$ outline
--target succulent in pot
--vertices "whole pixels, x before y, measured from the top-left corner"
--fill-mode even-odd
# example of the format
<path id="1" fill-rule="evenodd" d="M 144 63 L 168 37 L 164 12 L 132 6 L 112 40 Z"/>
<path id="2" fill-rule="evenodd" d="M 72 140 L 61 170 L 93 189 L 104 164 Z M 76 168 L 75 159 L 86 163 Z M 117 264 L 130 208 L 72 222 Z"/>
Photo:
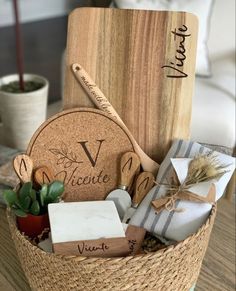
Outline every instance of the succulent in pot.
<path id="1" fill-rule="evenodd" d="M 19 230 L 31 238 L 33 238 L 40 234 L 45 228 L 49 227 L 48 211 L 47 207 L 49 203 L 55 203 L 60 201 L 61 196 L 64 191 L 64 184 L 59 181 L 54 181 L 48 185 L 44 184 L 39 190 L 34 190 L 32 182 L 25 183 L 21 186 L 19 190 L 5 190 L 3 193 L 3 197 L 7 204 L 15 214 L 17 218 L 17 222 Z"/>

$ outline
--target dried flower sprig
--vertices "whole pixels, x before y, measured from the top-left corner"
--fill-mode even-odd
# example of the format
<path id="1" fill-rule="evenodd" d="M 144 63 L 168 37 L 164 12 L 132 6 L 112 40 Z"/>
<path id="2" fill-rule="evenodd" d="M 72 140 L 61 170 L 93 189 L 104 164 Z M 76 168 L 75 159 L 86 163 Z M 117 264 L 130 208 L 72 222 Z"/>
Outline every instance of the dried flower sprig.
<path id="1" fill-rule="evenodd" d="M 207 197 L 196 196 L 196 194 L 189 192 L 189 188 L 196 184 L 213 180 L 218 180 L 227 172 L 226 168 L 230 165 L 222 165 L 213 152 L 208 152 L 207 154 L 199 155 L 195 156 L 191 161 L 189 165 L 188 170 L 187 176 L 183 183 L 180 184 L 175 171 L 173 176 L 171 178 L 171 182 L 166 184 L 156 182 L 154 183 L 160 186 L 165 186 L 167 190 L 166 196 L 152 201 L 152 204 L 158 212 L 164 209 L 170 211 L 176 211 L 181 212 L 185 209 L 176 208 L 176 200 L 181 199 L 192 201 L 204 202 L 213 203 L 215 202 L 215 194 L 209 190 Z"/>
<path id="2" fill-rule="evenodd" d="M 206 182 L 212 180 L 218 180 L 227 172 L 229 171 L 225 170 L 229 165 L 222 165 L 215 155 L 212 151 L 205 154 L 200 154 L 195 157 L 194 158 L 189 164 L 188 173 L 184 183 L 184 185 L 188 186 L 202 182 Z"/>

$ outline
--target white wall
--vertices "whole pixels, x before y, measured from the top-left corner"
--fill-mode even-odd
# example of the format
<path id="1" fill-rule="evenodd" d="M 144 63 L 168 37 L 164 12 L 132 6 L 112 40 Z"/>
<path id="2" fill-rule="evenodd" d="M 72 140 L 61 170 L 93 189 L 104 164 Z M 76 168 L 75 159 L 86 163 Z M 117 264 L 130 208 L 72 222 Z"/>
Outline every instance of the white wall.
<path id="1" fill-rule="evenodd" d="M 26 22 L 60 16 L 67 14 L 70 10 L 77 6 L 85 4 L 88 1 L 78 0 L 18 0 L 19 5 L 20 15 L 21 22 Z M 13 24 L 13 7 L 12 0 L 0 0 L 0 26 L 5 26 Z"/>
<path id="2" fill-rule="evenodd" d="M 208 44 L 209 49 L 211 57 L 212 58 L 220 57 L 229 53 L 234 53 L 235 49 L 235 0 L 225 0 L 227 1 L 219 0 L 215 0 L 213 5 L 213 9 L 211 21 L 210 32 Z"/>

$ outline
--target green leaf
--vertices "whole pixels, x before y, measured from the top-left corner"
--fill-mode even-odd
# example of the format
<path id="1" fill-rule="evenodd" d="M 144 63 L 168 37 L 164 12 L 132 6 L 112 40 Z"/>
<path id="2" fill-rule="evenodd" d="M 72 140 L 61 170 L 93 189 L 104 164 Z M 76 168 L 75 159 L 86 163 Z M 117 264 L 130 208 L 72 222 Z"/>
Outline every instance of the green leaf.
<path id="1" fill-rule="evenodd" d="M 40 191 L 40 201 L 42 206 L 44 206 L 44 201 L 47 195 L 48 190 L 48 186 L 45 184 L 43 185 L 42 186 L 42 187 Z"/>
<path id="2" fill-rule="evenodd" d="M 27 213 L 20 209 L 13 209 L 13 213 L 14 212 L 16 216 L 22 217 L 26 217 L 27 215 Z"/>
<path id="3" fill-rule="evenodd" d="M 39 194 L 41 206 L 43 207 L 44 205 L 44 200 L 45 198 L 41 192 Z"/>
<path id="4" fill-rule="evenodd" d="M 40 206 L 38 201 L 36 200 L 35 202 L 34 200 L 30 208 L 30 213 L 34 215 L 38 215 L 40 212 Z"/>
<path id="5" fill-rule="evenodd" d="M 30 198 L 31 196 L 32 201 L 35 201 L 37 199 L 36 196 L 36 191 L 33 189 L 32 188 L 29 194 Z"/>
<path id="6" fill-rule="evenodd" d="M 20 200 L 25 198 L 25 197 L 30 195 L 32 188 L 32 182 L 26 182 L 28 183 L 24 183 L 20 189 L 19 192 L 19 196 Z"/>
<path id="7" fill-rule="evenodd" d="M 44 206 L 48 205 L 48 204 L 53 202 L 53 199 L 51 198 L 47 195 L 44 199 Z"/>
<path id="8" fill-rule="evenodd" d="M 24 210 L 28 210 L 30 206 L 31 200 L 32 199 L 28 196 L 26 197 L 25 198 L 20 200 L 18 204 L 19 204 L 21 209 Z"/>
<path id="9" fill-rule="evenodd" d="M 21 209 L 22 207 L 20 202 L 18 198 L 17 199 L 14 204 L 16 207 Z"/>
<path id="10" fill-rule="evenodd" d="M 8 206 L 10 206 L 10 207 L 15 203 L 17 199 L 17 195 L 15 191 L 14 193 L 14 191 L 9 189 L 10 190 L 4 190 L 3 195 L 3 197 Z"/>
<path id="11" fill-rule="evenodd" d="M 49 185 L 48 194 L 48 195 L 52 202 L 53 201 L 61 195 L 64 191 L 64 184 L 62 182 L 58 181 L 55 181 Z"/>
<path id="12" fill-rule="evenodd" d="M 43 196 L 46 197 L 48 192 L 48 186 L 49 185 L 46 184 L 42 185 L 40 192 L 40 194 L 41 192 Z"/>

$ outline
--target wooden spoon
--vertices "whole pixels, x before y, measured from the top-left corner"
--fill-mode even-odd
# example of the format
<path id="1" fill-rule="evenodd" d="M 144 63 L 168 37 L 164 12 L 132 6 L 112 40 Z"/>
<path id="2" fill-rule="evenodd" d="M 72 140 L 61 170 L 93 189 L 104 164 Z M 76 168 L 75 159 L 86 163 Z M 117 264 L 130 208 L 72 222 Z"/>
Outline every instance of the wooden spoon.
<path id="1" fill-rule="evenodd" d="M 84 89 L 86 91 L 93 102 L 98 108 L 106 112 L 112 116 L 114 118 L 119 121 L 119 122 L 126 130 L 130 135 L 136 152 L 140 158 L 143 169 L 146 171 L 152 172 L 155 176 L 156 175 L 159 168 L 159 164 L 154 161 L 143 151 L 134 138 L 126 126 L 123 122 L 118 114 L 105 96 L 97 86 L 81 65 L 80 65 L 76 63 L 72 65 L 72 69 L 74 74 L 76 78 Z"/>

